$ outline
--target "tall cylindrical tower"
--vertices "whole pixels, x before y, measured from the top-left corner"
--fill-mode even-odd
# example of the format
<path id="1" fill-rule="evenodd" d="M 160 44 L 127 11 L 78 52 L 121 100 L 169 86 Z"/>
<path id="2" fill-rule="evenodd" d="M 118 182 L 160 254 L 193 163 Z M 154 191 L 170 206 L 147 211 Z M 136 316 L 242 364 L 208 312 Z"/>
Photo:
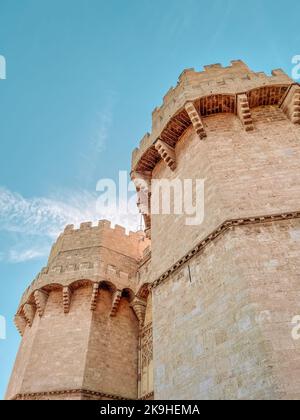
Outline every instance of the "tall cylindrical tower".
<path id="1" fill-rule="evenodd" d="M 148 243 L 142 232 L 126 234 L 124 228 L 117 226 L 112 230 L 109 222 L 102 221 L 94 228 L 91 223 L 85 223 L 77 230 L 72 226 L 68 226 L 53 247 L 48 263 L 24 294 L 15 319 L 15 323 L 23 337 L 6 395 L 6 399 L 133 399 L 138 397 L 138 349 L 140 322 L 135 312 L 136 306 L 135 294 L 138 283 L 136 275 L 138 264 Z"/>
<path id="2" fill-rule="evenodd" d="M 153 112 L 152 132 L 146 135 L 133 153 L 132 176 L 140 196 L 141 211 L 144 212 L 147 234 L 152 239 L 152 254 L 147 277 L 152 289 L 153 319 L 152 323 L 153 337 L 154 394 L 156 399 L 239 399 L 300 398 L 299 372 L 300 340 L 294 340 L 293 325 L 300 310 L 299 268 L 300 248 L 300 86 L 279 69 L 268 75 L 251 71 L 242 61 L 234 61 L 228 68 L 218 64 L 206 66 L 201 73 L 189 68 L 182 73 L 176 87 L 169 90 L 163 99 L 163 104 Z M 198 180 L 200 194 L 195 193 Z M 192 183 L 193 201 L 189 188 Z M 146 211 L 149 203 L 151 212 Z"/>

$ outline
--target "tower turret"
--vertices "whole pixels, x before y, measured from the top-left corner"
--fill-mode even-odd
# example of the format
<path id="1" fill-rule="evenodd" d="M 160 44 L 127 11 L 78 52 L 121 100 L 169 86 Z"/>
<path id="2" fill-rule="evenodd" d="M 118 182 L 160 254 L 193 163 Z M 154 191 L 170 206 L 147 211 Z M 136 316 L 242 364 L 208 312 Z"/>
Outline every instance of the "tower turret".
<path id="1" fill-rule="evenodd" d="M 206 66 L 201 73 L 189 68 L 181 74 L 177 86 L 168 91 L 161 107 L 154 110 L 152 132 L 145 135 L 132 157 L 132 178 L 136 184 L 147 229 L 147 236 L 151 237 L 152 255 L 143 271 L 145 281 L 151 285 L 153 306 L 154 394 L 157 399 L 189 399 L 300 398 L 300 390 L 298 376 L 300 351 L 298 342 L 293 337 L 293 321 L 299 313 L 299 294 L 298 290 L 300 245 L 300 87 L 281 70 L 274 70 L 270 76 L 252 71 L 242 61 L 233 61 L 228 68 L 218 64 Z M 203 217 L 193 224 L 187 221 L 197 206 L 196 184 L 204 186 L 204 195 L 198 205 L 205 207 Z M 159 199 L 166 200 L 170 211 L 163 211 Z M 193 201 L 188 201 L 191 192 L 185 188 L 193 182 Z M 150 376 L 151 363 L 145 376 Z"/>
<path id="2" fill-rule="evenodd" d="M 125 229 L 119 226 L 111 227 L 109 221 L 101 221 L 97 227 L 89 223 L 83 223 L 78 230 L 72 226 L 68 226 L 53 246 L 47 265 L 24 293 L 15 318 L 16 325 L 23 337 L 7 393 L 7 399 L 131 399 L 137 397 L 138 353 L 138 346 L 140 322 L 140 313 L 134 311 L 135 296 L 138 284 L 137 275 L 137 268 L 148 242 L 142 232 L 126 234 Z"/>

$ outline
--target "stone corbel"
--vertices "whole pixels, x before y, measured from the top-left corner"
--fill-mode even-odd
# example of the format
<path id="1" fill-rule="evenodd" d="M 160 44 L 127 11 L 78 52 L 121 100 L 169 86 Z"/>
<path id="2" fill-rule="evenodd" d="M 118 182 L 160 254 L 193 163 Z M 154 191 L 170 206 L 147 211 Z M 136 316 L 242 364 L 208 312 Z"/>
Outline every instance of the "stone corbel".
<path id="1" fill-rule="evenodd" d="M 48 298 L 49 295 L 45 292 L 41 290 L 37 290 L 34 292 L 34 296 L 36 307 L 37 307 L 37 311 L 40 317 L 42 317 L 43 316 L 46 305 Z"/>
<path id="2" fill-rule="evenodd" d="M 113 299 L 111 311 L 110 315 L 111 317 L 115 317 L 117 313 L 122 296 L 122 291 L 118 290 L 114 293 Z"/>
<path id="3" fill-rule="evenodd" d="M 93 286 L 91 301 L 91 305 L 90 307 L 91 311 L 95 311 L 97 303 L 97 299 L 99 294 L 99 285 L 98 283 L 94 283 Z"/>
<path id="4" fill-rule="evenodd" d="M 175 149 L 167 144 L 162 140 L 158 139 L 155 144 L 155 148 L 161 157 L 165 162 L 169 168 L 173 171 L 176 169 L 176 158 Z"/>
<path id="5" fill-rule="evenodd" d="M 281 105 L 281 108 L 283 111 L 291 121 L 294 124 L 300 124 L 300 86 L 296 85 L 293 85 Z"/>
<path id="6" fill-rule="evenodd" d="M 70 288 L 66 286 L 66 287 L 63 288 L 63 306 L 64 312 L 65 314 L 69 313 L 70 309 L 71 301 L 72 292 Z"/>
<path id="7" fill-rule="evenodd" d="M 185 108 L 194 128 L 195 131 L 198 135 L 201 140 L 207 137 L 207 135 L 201 118 L 193 103 L 192 102 L 188 102 L 185 106 Z"/>
<path id="8" fill-rule="evenodd" d="M 26 317 L 21 314 L 16 314 L 14 318 L 14 323 L 21 336 L 23 336 L 24 335 L 27 324 L 27 322 L 25 318 Z"/>
<path id="9" fill-rule="evenodd" d="M 151 226 L 148 226 L 148 228 L 146 223 L 145 221 L 146 226 L 145 231 L 145 235 L 147 239 L 151 240 L 152 233 L 151 228 Z"/>
<path id="10" fill-rule="evenodd" d="M 243 126 L 246 131 L 253 131 L 254 127 L 251 113 L 248 98 L 246 94 L 241 94 L 237 96 L 237 114 Z"/>
<path id="11" fill-rule="evenodd" d="M 139 322 L 141 328 L 144 324 L 146 311 L 146 302 L 143 300 L 136 297 L 131 304 L 131 306 Z"/>
<path id="12" fill-rule="evenodd" d="M 34 306 L 31 304 L 26 303 L 23 307 L 23 311 L 25 319 L 27 323 L 30 327 L 32 326 L 35 315 L 36 310 Z"/>

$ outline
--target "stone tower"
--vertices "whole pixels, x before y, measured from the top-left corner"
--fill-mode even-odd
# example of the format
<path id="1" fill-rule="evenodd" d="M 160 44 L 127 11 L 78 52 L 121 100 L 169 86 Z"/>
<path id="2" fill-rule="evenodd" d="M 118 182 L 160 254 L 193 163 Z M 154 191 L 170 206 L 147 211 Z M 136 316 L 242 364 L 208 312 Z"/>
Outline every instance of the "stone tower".
<path id="1" fill-rule="evenodd" d="M 206 66 L 202 73 L 189 69 L 182 72 L 176 87 L 169 90 L 161 107 L 154 110 L 151 134 L 147 134 L 133 154 L 132 173 L 140 198 L 139 202 L 144 215 L 147 235 L 151 240 L 152 255 L 148 262 L 148 278 L 142 274 L 151 286 L 153 309 L 154 399 L 269 399 L 300 398 L 300 342 L 292 338 L 292 321 L 300 311 L 300 86 L 280 70 L 273 71 L 271 75 L 252 72 L 242 61 L 233 61 L 229 67 L 224 68 L 219 64 Z M 154 181 L 168 180 L 178 195 L 178 181 L 188 180 L 205 180 L 205 212 L 203 224 L 192 226 L 186 225 L 186 214 L 155 214 L 144 209 L 156 205 L 153 189 Z"/>
<path id="2" fill-rule="evenodd" d="M 54 246 L 47 266 L 24 294 L 16 318 L 16 324 L 23 338 L 7 393 L 9 399 L 55 398 L 100 399 L 138 398 L 143 399 L 300 399 L 300 343 L 292 334 L 293 320 L 300 311 L 300 86 L 280 70 L 273 71 L 271 76 L 253 72 L 242 61 L 235 61 L 225 68 L 218 64 L 205 67 L 203 73 L 188 69 L 181 74 L 177 86 L 168 92 L 161 107 L 154 110 L 152 132 L 143 138 L 138 149 L 133 152 L 132 175 L 139 197 L 138 204 L 145 220 L 145 233 L 132 233 L 127 236 L 121 227 L 111 228 L 108 222 L 101 222 L 97 228 L 84 223 L 78 231 L 68 226 Z M 179 180 L 205 180 L 204 221 L 200 224 L 191 226 L 186 223 L 186 214 L 154 214 L 155 201 L 154 186 L 156 181 L 167 180 L 175 192 Z M 176 200 L 170 189 L 171 205 Z"/>
<path id="3" fill-rule="evenodd" d="M 15 319 L 16 325 L 23 337 L 7 393 L 7 399 L 133 399 L 137 397 L 138 358 L 140 305 L 135 296 L 137 285 L 137 268 L 148 242 L 142 232 L 126 234 L 124 228 L 117 226 L 112 230 L 109 222 L 102 221 L 95 228 L 89 223 L 82 224 L 79 230 L 75 230 L 73 226 L 68 226 L 53 247 L 48 263 L 24 294 Z"/>

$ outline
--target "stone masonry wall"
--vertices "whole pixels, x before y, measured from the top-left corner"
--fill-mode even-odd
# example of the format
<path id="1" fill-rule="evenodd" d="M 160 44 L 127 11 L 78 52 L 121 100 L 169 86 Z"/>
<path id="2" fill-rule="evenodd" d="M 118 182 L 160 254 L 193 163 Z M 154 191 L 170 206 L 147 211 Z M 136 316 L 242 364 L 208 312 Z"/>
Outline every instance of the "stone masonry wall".
<path id="1" fill-rule="evenodd" d="M 26 366 L 25 370 L 21 371 L 16 367 L 11 381 L 12 387 L 8 390 L 7 397 L 12 397 L 16 394 L 23 394 L 48 391 L 78 389 L 82 389 L 85 367 L 85 359 L 91 325 L 92 313 L 89 309 L 91 290 L 90 286 L 74 291 L 69 314 L 64 314 L 62 303 L 62 294 L 61 290 L 51 292 L 48 299 L 44 315 L 41 319 L 36 312 L 32 328 L 27 328 L 22 341 L 26 347 L 30 335 L 34 334 L 29 353 L 26 360 L 22 353 L 18 355 L 21 367 Z M 15 378 L 22 381 L 18 387 L 14 386 Z"/>
<path id="2" fill-rule="evenodd" d="M 15 322 L 23 337 L 7 393 L 7 399 L 101 399 L 138 398 L 138 353 L 139 321 L 131 304 L 137 291 L 137 269 L 144 250 L 149 244 L 141 232 L 125 234 L 125 229 L 119 227 L 111 228 L 109 222 L 101 221 L 98 226 L 93 227 L 90 223 L 83 223 L 79 230 L 69 225 L 54 245 L 48 263 L 24 294 L 19 307 Z"/>
<path id="3" fill-rule="evenodd" d="M 271 214 L 300 210 L 300 173 L 298 169 L 300 165 L 300 126 L 292 124 L 277 106 L 268 106 L 252 110 L 255 131 L 246 133 L 237 117 L 230 114 L 214 115 L 203 119 L 208 135 L 202 142 L 191 127 L 176 145 L 177 167 L 173 172 L 161 161 L 153 170 L 153 179 L 205 179 L 205 219 L 203 224 L 198 226 L 185 226 L 186 215 L 152 215 L 152 280 L 154 280 L 223 222 L 229 219 Z"/>
<path id="4" fill-rule="evenodd" d="M 190 282 L 187 265 L 153 291 L 154 371 L 155 399 L 277 399 L 300 398 L 299 366 L 300 354 L 300 342 L 292 340 L 292 318 L 300 312 L 300 294 L 299 271 L 300 243 L 299 238 L 300 220 L 239 227 L 226 233 L 206 248 L 203 254 L 197 256 L 190 262 L 191 278 Z"/>
<path id="5" fill-rule="evenodd" d="M 26 328 L 14 370 L 7 393 L 8 400 L 18 395 L 64 391 L 81 390 L 96 391 L 106 395 L 127 398 L 137 398 L 137 357 L 138 335 L 138 321 L 126 298 L 122 298 L 115 318 L 110 316 L 113 296 L 111 292 L 106 290 L 100 290 L 95 311 L 90 311 L 92 288 L 91 284 L 73 291 L 71 304 L 69 313 L 64 313 L 62 302 L 62 290 L 54 290 L 50 292 L 44 314 L 41 318 L 36 314 L 31 328 Z"/>
<path id="6" fill-rule="evenodd" d="M 101 291 L 94 314 L 90 331 L 85 370 L 84 389 L 99 389 L 109 395 L 118 395 L 132 399 L 137 398 L 137 372 L 138 350 L 138 337 L 139 331 L 137 319 L 129 305 L 127 299 L 122 299 L 117 315 L 114 319 L 109 316 L 111 305 L 111 296 L 109 292 Z"/>

